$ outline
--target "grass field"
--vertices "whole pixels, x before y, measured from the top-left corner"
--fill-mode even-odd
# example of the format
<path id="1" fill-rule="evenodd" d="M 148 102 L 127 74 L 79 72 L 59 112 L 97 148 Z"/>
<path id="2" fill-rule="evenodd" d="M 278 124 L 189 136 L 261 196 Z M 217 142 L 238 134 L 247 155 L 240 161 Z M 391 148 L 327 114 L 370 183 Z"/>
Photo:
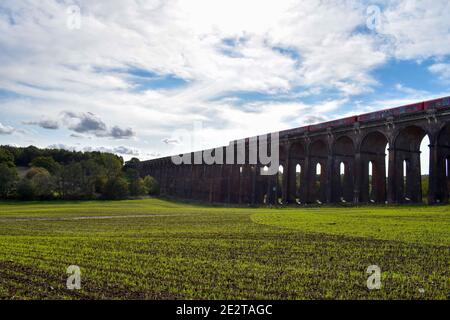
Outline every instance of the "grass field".
<path id="1" fill-rule="evenodd" d="M 355 208 L 267 209 L 211 207 L 149 199 L 117 202 L 68 202 L 0 203 L 0 298 L 11 299 L 257 299 L 448 299 L 450 290 L 450 206 L 426 207 L 367 207 Z M 79 265 L 82 272 L 82 290 L 66 290 L 66 268 L 70 265 Z M 382 286 L 380 290 L 367 290 L 368 265 L 378 265 L 382 272 Z"/>

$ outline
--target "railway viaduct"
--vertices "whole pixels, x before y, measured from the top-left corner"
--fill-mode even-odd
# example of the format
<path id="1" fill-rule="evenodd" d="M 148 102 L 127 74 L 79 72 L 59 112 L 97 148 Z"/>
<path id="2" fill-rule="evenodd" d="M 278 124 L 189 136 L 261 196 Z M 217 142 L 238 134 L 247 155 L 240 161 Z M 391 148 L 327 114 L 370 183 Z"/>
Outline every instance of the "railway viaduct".
<path id="1" fill-rule="evenodd" d="M 450 182 L 449 176 L 450 156 L 450 97 L 400 107 L 279 132 L 279 155 L 280 171 L 274 175 L 264 175 L 260 173 L 261 164 L 251 164 L 246 156 L 246 162 L 239 164 L 174 164 L 171 157 L 139 162 L 138 169 L 141 175 L 153 175 L 159 182 L 162 195 L 219 203 L 262 204 L 355 203 L 419 203 L 423 200 L 421 181 L 420 145 L 423 138 L 428 135 L 430 144 L 428 204 L 448 203 Z M 240 140 L 245 143 L 247 156 L 251 139 Z M 191 158 L 205 151 L 183 155 Z M 386 166 L 386 154 L 389 158 Z"/>

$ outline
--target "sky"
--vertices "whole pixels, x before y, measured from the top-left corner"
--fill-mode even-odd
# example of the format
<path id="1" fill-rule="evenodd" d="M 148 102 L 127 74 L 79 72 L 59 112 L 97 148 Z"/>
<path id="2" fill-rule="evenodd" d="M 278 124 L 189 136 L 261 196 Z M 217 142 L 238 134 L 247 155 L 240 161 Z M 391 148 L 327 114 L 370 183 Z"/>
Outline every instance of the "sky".
<path id="1" fill-rule="evenodd" d="M 1 0 L 0 5 L 0 144 L 46 147 L 85 151 L 98 150 L 117 153 L 126 159 L 137 157 L 143 160 L 184 152 L 226 145 L 232 140 L 397 106 L 419 101 L 450 95 L 450 4 L 447 0 L 362 1 L 217 0 L 142 0 L 54 1 Z"/>

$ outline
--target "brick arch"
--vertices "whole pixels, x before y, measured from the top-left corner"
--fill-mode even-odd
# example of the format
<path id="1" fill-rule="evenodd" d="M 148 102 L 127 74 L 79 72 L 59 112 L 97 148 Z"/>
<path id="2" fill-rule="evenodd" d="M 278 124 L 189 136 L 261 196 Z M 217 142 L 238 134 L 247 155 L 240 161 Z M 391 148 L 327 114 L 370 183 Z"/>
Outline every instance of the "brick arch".
<path id="1" fill-rule="evenodd" d="M 287 152 L 289 149 L 288 145 L 284 144 L 280 144 L 279 147 L 279 152 L 280 164 L 283 164 L 286 160 L 287 162 Z"/>
<path id="2" fill-rule="evenodd" d="M 344 135 L 339 137 L 334 141 L 333 148 L 332 186 L 332 202 L 352 202 L 354 197 L 355 171 L 355 145 L 353 140 L 348 135 Z M 341 173 L 341 164 L 344 168 L 344 174 Z"/>
<path id="3" fill-rule="evenodd" d="M 369 132 L 364 135 L 359 146 L 359 164 L 357 169 L 359 173 L 360 184 L 359 193 L 357 196 L 361 202 L 368 203 L 372 202 L 377 203 L 383 203 L 387 200 L 386 157 L 386 148 L 389 142 L 389 137 L 383 132 L 379 130 L 375 130 Z M 372 174 L 370 174 L 369 169 L 370 163 L 372 166 Z"/>
<path id="4" fill-rule="evenodd" d="M 328 154 L 328 144 L 325 139 L 321 138 L 311 141 L 309 148 L 309 155 L 313 157 L 326 157 Z"/>
<path id="5" fill-rule="evenodd" d="M 442 123 L 436 137 L 436 142 L 433 149 L 430 153 L 431 156 L 430 163 L 435 163 L 435 166 L 430 166 L 430 175 L 433 170 L 434 172 L 435 181 L 430 181 L 430 191 L 429 198 L 430 202 L 448 203 L 450 196 L 450 125 L 450 121 Z"/>
<path id="6" fill-rule="evenodd" d="M 438 143 L 450 147 L 450 121 L 444 123 L 443 124 L 440 129 L 438 135 Z"/>
<path id="7" fill-rule="evenodd" d="M 319 201 L 322 203 L 326 202 L 327 200 L 326 188 L 328 180 L 328 155 L 329 151 L 328 144 L 324 138 L 312 141 L 309 147 L 309 166 L 308 171 L 309 177 L 308 202 L 315 203 Z M 321 168 L 320 175 L 317 175 L 317 168 L 319 164 Z"/>
<path id="8" fill-rule="evenodd" d="M 405 150 L 414 151 L 419 151 L 421 142 L 426 135 L 430 136 L 429 135 L 428 130 L 419 125 L 410 125 L 398 129 L 393 139 L 395 148 L 400 148 Z"/>
<path id="9" fill-rule="evenodd" d="M 289 158 L 292 159 L 303 159 L 306 155 L 306 147 L 305 143 L 298 141 L 292 143 L 289 149 Z"/>
<path id="10" fill-rule="evenodd" d="M 417 124 L 400 127 L 394 136 L 393 151 L 394 160 L 390 162 L 395 168 L 395 176 L 390 177 L 392 185 L 395 191 L 396 202 L 402 203 L 409 202 L 418 203 L 423 201 L 422 196 L 422 181 L 421 170 L 420 147 L 422 141 L 425 136 L 429 136 L 427 129 Z"/>
<path id="11" fill-rule="evenodd" d="M 381 131 L 377 130 L 367 132 L 362 138 L 360 143 L 357 149 L 361 152 L 368 152 L 373 151 L 378 153 L 380 152 L 384 153 L 385 151 L 386 146 L 389 142 L 389 140 L 388 136 Z"/>
<path id="12" fill-rule="evenodd" d="M 289 154 L 287 182 L 287 203 L 301 203 L 306 202 L 306 198 L 305 191 L 306 187 L 304 183 L 305 179 L 306 170 L 305 163 L 306 155 L 307 157 L 305 142 L 297 141 L 292 143 L 289 149 Z M 296 169 L 297 165 L 299 165 L 301 170 L 299 174 L 297 174 Z"/>

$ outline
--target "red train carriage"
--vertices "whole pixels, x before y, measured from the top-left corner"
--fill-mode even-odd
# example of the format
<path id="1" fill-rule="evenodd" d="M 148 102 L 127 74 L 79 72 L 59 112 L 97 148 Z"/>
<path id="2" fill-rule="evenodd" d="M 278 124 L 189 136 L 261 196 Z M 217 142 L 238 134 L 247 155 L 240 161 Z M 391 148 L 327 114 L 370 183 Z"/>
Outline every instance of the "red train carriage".
<path id="1" fill-rule="evenodd" d="M 437 99 L 429 101 L 426 101 L 424 104 L 424 108 L 425 110 L 438 109 L 445 109 L 450 108 L 450 97 L 444 97 L 446 98 Z"/>
<path id="2" fill-rule="evenodd" d="M 405 114 L 410 114 L 423 111 L 424 109 L 424 102 L 407 105 L 395 108 L 384 110 L 379 111 L 361 115 L 357 117 L 359 122 L 366 122 L 371 121 L 382 120 L 392 116 L 397 116 Z"/>
<path id="3" fill-rule="evenodd" d="M 321 131 L 319 130 L 324 130 L 330 127 L 339 127 L 353 125 L 357 120 L 357 116 L 351 116 L 351 117 L 335 120 L 323 123 L 315 124 L 316 125 L 311 125 L 308 127 L 310 132 Z"/>
<path id="4" fill-rule="evenodd" d="M 300 127 L 292 129 L 285 130 L 280 132 L 280 137 L 291 136 L 298 136 L 304 134 L 307 130 L 308 132 L 308 126 L 304 126 L 306 127 Z"/>
<path id="5" fill-rule="evenodd" d="M 347 126 L 354 124 L 356 122 L 367 122 L 387 119 L 389 117 L 397 117 L 406 114 L 412 114 L 426 110 L 433 109 L 445 109 L 450 108 L 450 97 L 443 98 L 425 102 L 421 102 L 398 107 L 369 113 L 357 116 L 353 116 L 341 119 L 334 120 L 327 122 L 286 130 L 280 132 L 281 137 L 293 136 L 294 135 L 299 136 L 303 134 L 307 131 L 311 132 L 315 132 L 331 128 Z"/>
<path id="6" fill-rule="evenodd" d="M 394 116 L 398 116 L 400 115 L 413 113 L 420 112 L 424 110 L 424 103 L 422 102 L 418 103 L 399 107 L 387 110 L 389 112 L 390 110 L 391 115 Z"/>

